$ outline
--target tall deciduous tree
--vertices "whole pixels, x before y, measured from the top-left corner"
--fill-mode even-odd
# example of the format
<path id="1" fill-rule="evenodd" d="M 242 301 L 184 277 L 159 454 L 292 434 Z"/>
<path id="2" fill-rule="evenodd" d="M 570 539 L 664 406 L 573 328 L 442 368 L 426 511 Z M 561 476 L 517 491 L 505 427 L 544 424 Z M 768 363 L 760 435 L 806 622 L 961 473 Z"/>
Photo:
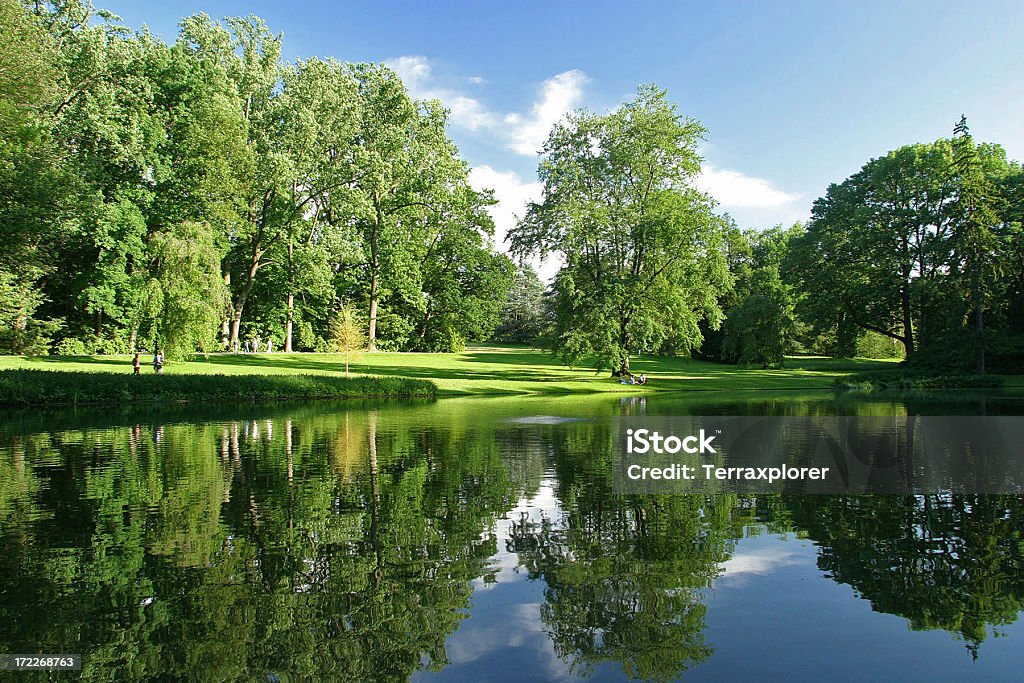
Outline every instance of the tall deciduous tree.
<path id="1" fill-rule="evenodd" d="M 871 161 L 843 183 L 829 186 L 825 196 L 815 202 L 806 233 L 792 242 L 790 266 L 805 298 L 802 304 L 803 317 L 820 328 L 837 327 L 848 351 L 854 349 L 858 329 L 873 331 L 902 342 L 909 358 L 919 347 L 922 339 L 933 335 L 940 322 L 927 319 L 924 312 L 936 310 L 931 299 L 939 298 L 949 258 L 949 237 L 953 229 L 951 207 L 955 197 L 950 168 L 952 150 L 947 140 L 904 147 Z"/>
<path id="2" fill-rule="evenodd" d="M 612 367 L 616 374 L 629 372 L 630 354 L 667 345 L 687 353 L 698 346 L 701 338 L 698 322 L 706 318 L 716 328 L 723 317 L 716 295 L 731 284 L 722 251 L 723 222 L 713 214 L 710 200 L 692 187 L 700 167 L 697 146 L 706 131 L 698 121 L 682 117 L 663 91 L 650 84 L 640 88 L 636 99 L 603 116 L 581 111 L 555 127 L 547 141 L 539 171 L 544 187 L 543 201 L 531 205 L 524 220 L 511 232 L 513 250 L 520 255 L 556 253 L 564 263 L 554 283 L 557 316 L 553 344 L 568 363 L 594 356 L 600 366 Z"/>
<path id="3" fill-rule="evenodd" d="M 280 131 L 283 118 L 280 97 L 282 66 L 280 59 L 281 36 L 273 34 L 262 20 L 255 16 L 225 19 L 225 25 L 218 24 L 203 13 L 183 20 L 179 41 L 225 84 L 225 96 L 240 114 L 245 150 L 236 168 L 237 185 L 232 200 L 238 218 L 226 225 L 230 249 L 225 268 L 232 287 L 229 338 L 231 346 L 236 345 L 245 308 L 261 270 L 270 265 L 272 248 L 285 237 L 285 230 L 294 207 L 287 202 L 292 174 Z"/>
<path id="4" fill-rule="evenodd" d="M 440 211 L 453 186 L 465 183 L 466 170 L 445 131 L 446 113 L 437 102 L 418 103 L 410 97 L 398 76 L 388 68 L 360 63 L 351 67 L 359 99 L 358 147 L 355 152 L 356 172 L 351 183 L 351 215 L 362 236 L 365 255 L 366 298 L 368 303 L 368 348 L 373 351 L 377 347 L 381 302 L 385 297 L 396 295 L 412 302 L 420 298 L 418 271 L 425 238 L 425 224 L 430 214 Z"/>
<path id="5" fill-rule="evenodd" d="M 304 300 L 307 294 L 321 300 L 333 298 L 331 290 L 332 270 L 357 247 L 347 209 L 350 203 L 349 186 L 358 170 L 353 164 L 357 145 L 358 100 L 354 83 L 346 65 L 330 60 L 309 59 L 285 70 L 282 95 L 283 137 L 292 172 L 287 192 L 291 210 L 286 223 L 284 243 L 280 246 L 285 296 L 285 352 L 292 352 L 296 314 L 295 297 Z"/>
<path id="6" fill-rule="evenodd" d="M 45 300 L 38 283 L 52 274 L 59 260 L 58 251 L 67 227 L 74 177 L 59 166 L 59 149 L 52 137 L 48 121 L 57 96 L 59 71 L 55 66 L 57 49 L 52 38 L 32 15 L 16 0 L 0 0 L 0 245 L 0 349 L 15 353 L 36 351 L 45 346 L 45 330 L 35 318 L 36 311 Z"/>
<path id="7" fill-rule="evenodd" d="M 488 193 L 480 194 L 465 183 L 465 172 L 460 172 L 460 186 L 454 187 L 439 209 L 426 224 L 427 244 L 419 271 L 422 282 L 422 298 L 415 310 L 416 328 L 407 348 L 420 351 L 457 351 L 462 349 L 466 341 L 479 341 L 487 338 L 495 328 L 502 303 L 506 300 L 511 282 L 513 265 L 506 255 L 495 253 L 490 247 L 489 240 L 494 230 L 493 221 L 484 208 L 493 202 Z"/>

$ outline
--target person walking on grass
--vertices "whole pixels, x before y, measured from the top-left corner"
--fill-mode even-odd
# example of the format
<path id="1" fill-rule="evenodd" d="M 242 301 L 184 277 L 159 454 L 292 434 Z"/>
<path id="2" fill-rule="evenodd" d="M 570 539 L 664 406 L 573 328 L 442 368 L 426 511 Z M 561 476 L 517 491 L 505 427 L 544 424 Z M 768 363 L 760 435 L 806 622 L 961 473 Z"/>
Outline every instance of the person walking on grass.
<path id="1" fill-rule="evenodd" d="M 141 364 L 140 357 L 140 353 L 136 352 L 134 356 L 133 363 L 133 375 L 140 375 L 140 368 Z"/>
<path id="2" fill-rule="evenodd" d="M 161 373 L 164 365 L 164 357 L 162 351 L 157 351 L 154 356 L 153 363 L 154 371 L 157 373 Z"/>

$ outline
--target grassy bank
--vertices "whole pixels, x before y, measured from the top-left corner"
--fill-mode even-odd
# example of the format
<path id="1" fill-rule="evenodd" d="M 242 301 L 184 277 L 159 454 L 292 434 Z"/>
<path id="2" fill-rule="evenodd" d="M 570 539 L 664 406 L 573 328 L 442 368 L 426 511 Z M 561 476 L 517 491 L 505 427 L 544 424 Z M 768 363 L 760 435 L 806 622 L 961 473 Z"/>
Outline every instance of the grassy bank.
<path id="1" fill-rule="evenodd" d="M 438 395 L 563 394 L 600 392 L 638 394 L 668 391 L 802 390 L 830 390 L 836 378 L 893 367 L 889 361 L 839 360 L 816 357 L 788 357 L 785 369 L 765 370 L 677 358 L 642 356 L 632 360 L 633 372 L 646 374 L 651 382 L 645 386 L 622 385 L 605 371 L 597 372 L 587 367 L 566 367 L 544 352 L 518 347 L 474 347 L 455 354 L 363 353 L 351 367 L 353 375 L 429 380 L 437 386 Z M 317 377 L 340 378 L 343 374 L 343 358 L 336 354 L 274 354 L 214 354 L 168 365 L 160 379 L 196 375 Z M 131 378 L 131 360 L 129 356 L 51 357 L 0 357 L 0 369 L 44 369 L 114 374 Z M 220 379 L 228 395 L 244 394 L 243 385 Z M 206 379 L 195 378 L 196 391 L 205 391 Z M 156 378 L 150 366 L 143 366 L 144 377 Z M 285 389 L 270 389 L 275 397 Z M 87 382 L 82 391 L 95 390 Z"/>
<path id="2" fill-rule="evenodd" d="M 972 375 L 958 374 L 944 375 L 932 372 L 931 373 L 896 370 L 885 370 L 873 372 L 856 374 L 835 379 L 835 387 L 841 391 L 902 391 L 925 390 L 964 390 L 1001 388 L 1006 384 L 1005 378 L 994 375 Z"/>
<path id="3" fill-rule="evenodd" d="M 303 374 L 258 374 L 236 375 L 210 374 L 153 374 L 134 376 L 129 373 L 96 372 L 70 370 L 9 369 L 0 371 L 0 405 L 14 406 L 35 405 L 72 405 L 98 403 L 167 402 L 225 402 L 297 399 L 432 397 L 436 394 L 436 386 L 429 381 L 397 377 L 343 377 Z"/>

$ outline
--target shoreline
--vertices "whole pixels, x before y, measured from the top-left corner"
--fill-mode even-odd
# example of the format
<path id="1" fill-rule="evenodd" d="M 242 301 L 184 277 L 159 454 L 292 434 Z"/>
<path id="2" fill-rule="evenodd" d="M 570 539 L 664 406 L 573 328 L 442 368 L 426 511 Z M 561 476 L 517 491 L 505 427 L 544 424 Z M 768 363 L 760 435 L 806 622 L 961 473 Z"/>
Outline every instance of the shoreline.
<path id="1" fill-rule="evenodd" d="M 278 375 L 266 374 L 233 375 L 217 374 L 158 374 L 140 375 L 70 370 L 10 369 L 0 371 L 0 407 L 11 408 L 173 404 L 177 405 L 234 402 L 264 402 L 306 400 L 329 400 L 411 398 L 436 398 L 437 385 L 426 380 L 409 378 L 361 376 L 353 377 L 307 374 Z"/>
<path id="2" fill-rule="evenodd" d="M 344 360 L 340 354 L 211 354 L 169 364 L 160 375 L 145 367 L 139 376 L 133 375 L 129 356 L 6 356 L 0 357 L 0 403 L 1 407 L 170 404 L 183 403 L 294 401 L 328 399 L 454 398 L 458 397 L 595 396 L 639 397 L 696 394 L 711 396 L 739 392 L 836 392 L 867 379 L 900 377 L 909 373 L 894 362 L 863 359 L 836 359 L 813 356 L 787 356 L 785 368 L 758 369 L 694 359 L 660 356 L 636 356 L 632 361 L 634 372 L 647 374 L 649 385 L 623 385 L 607 372 L 584 366 L 565 367 L 545 352 L 518 346 L 476 346 L 459 353 L 423 353 L 377 352 L 360 354 L 351 364 L 351 377 L 343 376 Z M 996 376 L 1006 392 L 1024 392 L 1024 376 Z M 942 386 L 917 387 L 912 389 L 942 391 Z"/>

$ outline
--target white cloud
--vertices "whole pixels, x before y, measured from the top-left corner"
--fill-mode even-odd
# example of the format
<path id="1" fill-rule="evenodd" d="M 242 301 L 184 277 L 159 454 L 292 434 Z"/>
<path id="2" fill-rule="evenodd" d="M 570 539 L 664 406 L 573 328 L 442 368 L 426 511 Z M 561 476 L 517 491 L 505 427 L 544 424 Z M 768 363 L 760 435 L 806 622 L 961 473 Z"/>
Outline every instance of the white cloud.
<path id="1" fill-rule="evenodd" d="M 432 71 L 429 61 L 425 56 L 403 56 L 397 58 L 385 61 L 385 65 L 394 71 L 402 80 L 405 85 L 412 91 L 417 84 L 424 82 L 430 78 Z"/>
<path id="2" fill-rule="evenodd" d="M 429 60 L 422 56 L 401 56 L 384 62 L 400 76 L 413 97 L 420 99 L 439 99 L 451 112 L 450 121 L 453 125 L 473 131 L 485 130 L 497 136 L 511 150 L 526 156 L 534 156 L 538 154 L 552 127 L 568 113 L 580 105 L 583 95 L 583 87 L 589 80 L 581 70 L 571 70 L 560 73 L 546 80 L 541 86 L 538 100 L 531 107 L 529 113 L 512 112 L 503 114 L 492 111 L 481 101 L 459 90 L 438 85 Z M 469 83 L 478 85 L 486 82 L 482 76 L 474 76 L 467 79 Z"/>
<path id="3" fill-rule="evenodd" d="M 496 242 L 501 245 L 507 233 L 525 213 L 527 204 L 532 201 L 537 201 L 541 198 L 542 186 L 539 182 L 526 182 L 514 171 L 499 171 L 487 165 L 473 167 L 469 175 L 469 182 L 476 190 L 493 189 L 499 204 L 488 208 L 496 225 Z"/>
<path id="4" fill-rule="evenodd" d="M 801 195 L 796 193 L 788 193 L 778 189 L 768 180 L 746 175 L 738 171 L 721 169 L 705 164 L 697 181 L 697 186 L 703 191 L 709 194 L 725 207 L 756 208 L 774 208 L 786 205 L 801 199 Z"/>
<path id="5" fill-rule="evenodd" d="M 534 157 L 539 153 L 553 126 L 581 104 L 588 77 L 581 70 L 569 70 L 555 75 L 541 84 L 537 99 L 531 106 L 528 113 L 500 113 L 490 109 L 480 100 L 455 87 L 446 87 L 435 73 L 429 59 L 423 56 L 401 56 L 384 62 L 402 78 L 412 97 L 419 99 L 438 99 L 450 112 L 449 120 L 452 125 L 469 131 L 482 132 L 492 136 L 497 143 L 518 154 Z M 470 174 L 470 183 L 477 189 L 491 188 L 499 204 L 489 209 L 496 226 L 495 240 L 499 248 L 508 249 L 505 239 L 508 232 L 525 213 L 527 203 L 541 199 L 541 183 L 524 181 L 518 173 L 498 170 L 488 165 L 474 167 Z M 534 259 L 532 263 L 543 281 L 551 281 L 560 266 L 560 260 L 554 256 L 542 261 Z M 482 76 L 473 76 L 458 82 L 479 85 L 486 82 Z"/>
<path id="6" fill-rule="evenodd" d="M 499 248 L 506 250 L 510 246 L 504 242 L 508 232 L 525 213 L 529 202 L 541 200 L 542 194 L 542 184 L 538 182 L 526 182 L 514 171 L 499 171 L 487 165 L 473 167 L 469 175 L 469 182 L 476 190 L 493 189 L 498 204 L 488 208 L 496 227 L 495 241 Z M 550 282 L 561 266 L 561 261 L 555 256 L 550 256 L 543 261 L 536 258 L 531 260 L 531 264 L 537 271 L 542 281 Z"/>
<path id="7" fill-rule="evenodd" d="M 447 95 L 442 97 L 436 97 L 451 111 L 450 119 L 453 124 L 475 131 L 481 128 L 492 128 L 496 123 L 497 119 L 492 113 L 488 111 L 480 101 L 473 98 L 461 95 Z"/>
<path id="8" fill-rule="evenodd" d="M 440 100 L 450 111 L 450 123 L 471 130 L 493 127 L 498 119 L 478 100 L 451 89 L 439 87 L 431 83 L 433 74 L 429 60 L 422 56 L 403 56 L 385 61 L 385 65 L 397 73 L 413 97 L 421 100 L 432 99 Z"/>
<path id="9" fill-rule="evenodd" d="M 570 70 L 556 75 L 544 82 L 541 91 L 541 98 L 533 105 L 529 117 L 516 113 L 507 114 L 503 120 L 508 127 L 510 149 L 526 156 L 533 156 L 538 154 L 552 127 L 568 113 L 579 106 L 583 95 L 583 87 L 589 80 L 581 70 Z"/>

